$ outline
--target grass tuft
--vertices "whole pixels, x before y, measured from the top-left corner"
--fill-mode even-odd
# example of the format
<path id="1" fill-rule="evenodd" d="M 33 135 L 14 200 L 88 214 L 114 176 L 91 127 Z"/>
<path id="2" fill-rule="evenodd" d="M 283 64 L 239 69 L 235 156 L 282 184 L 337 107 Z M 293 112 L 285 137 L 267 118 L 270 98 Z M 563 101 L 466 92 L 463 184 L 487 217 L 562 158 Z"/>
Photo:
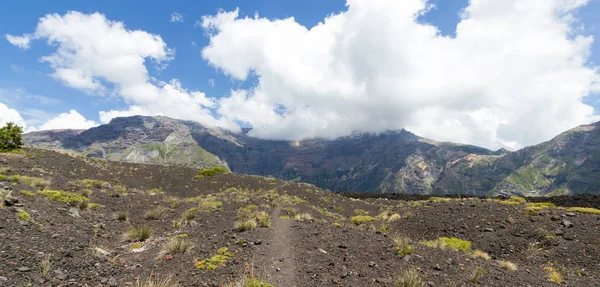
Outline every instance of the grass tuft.
<path id="1" fill-rule="evenodd" d="M 500 260 L 497 262 L 499 267 L 504 269 L 512 271 L 516 271 L 518 268 L 516 264 L 509 261 L 501 260 Z"/>
<path id="2" fill-rule="evenodd" d="M 477 267 L 473 272 L 471 276 L 471 282 L 474 284 L 479 284 L 480 279 L 485 275 L 489 274 L 488 270 L 485 269 L 481 267 Z"/>
<path id="3" fill-rule="evenodd" d="M 270 216 L 266 213 L 265 212 L 261 212 L 258 217 L 258 226 L 267 228 L 271 226 L 271 220 Z"/>
<path id="4" fill-rule="evenodd" d="M 303 222 L 309 222 L 314 220 L 313 216 L 311 214 L 307 213 L 301 213 L 303 214 L 299 214 L 294 217 L 295 220 Z"/>
<path id="5" fill-rule="evenodd" d="M 145 212 L 144 217 L 145 219 L 152 220 L 158 220 L 163 218 L 164 216 L 168 211 L 169 210 L 167 208 L 159 207 L 156 208 L 152 209 Z"/>
<path id="6" fill-rule="evenodd" d="M 414 248 L 411 244 L 411 240 L 407 237 L 393 237 L 392 239 L 397 250 L 398 250 L 398 254 L 403 257 L 407 255 L 413 254 L 414 250 Z"/>
<path id="7" fill-rule="evenodd" d="M 153 277 L 142 280 L 138 277 L 135 284 L 135 287 L 181 287 L 181 285 L 171 276 L 167 276 L 162 278 Z"/>
<path id="8" fill-rule="evenodd" d="M 210 258 L 204 259 L 195 263 L 195 267 L 202 270 L 215 270 L 219 267 L 224 267 L 230 258 L 234 256 L 233 254 L 229 252 L 228 248 L 221 248 L 216 252 L 218 253 Z"/>
<path id="9" fill-rule="evenodd" d="M 464 253 L 469 253 L 471 250 L 471 242 L 457 238 L 442 237 L 435 240 L 429 240 L 419 241 L 420 244 L 435 248 L 448 248 L 463 252 Z"/>
<path id="10" fill-rule="evenodd" d="M 146 240 L 151 236 L 153 232 L 151 228 L 147 226 L 141 226 L 136 228 L 134 227 L 130 228 L 126 233 L 125 235 L 129 240 L 142 242 Z"/>
<path id="11" fill-rule="evenodd" d="M 40 271 L 42 274 L 43 275 L 47 275 L 51 269 L 52 265 L 51 258 L 51 254 L 45 254 L 42 260 L 40 261 L 39 266 Z"/>
<path id="12" fill-rule="evenodd" d="M 364 215 L 363 215 L 352 216 L 351 220 L 353 224 L 358 225 L 371 222 L 376 221 L 376 218 L 372 216 Z"/>
<path id="13" fill-rule="evenodd" d="M 176 237 L 167 241 L 162 247 L 162 254 L 185 254 L 189 252 L 194 248 L 194 244 L 188 239 L 185 237 Z"/>
<path id="14" fill-rule="evenodd" d="M 236 221 L 235 224 L 235 229 L 240 232 L 252 230 L 256 228 L 257 226 L 257 222 L 253 219 L 248 219 L 250 220 Z"/>
<path id="15" fill-rule="evenodd" d="M 415 268 L 409 268 L 411 269 L 406 269 L 401 272 L 397 277 L 394 285 L 397 287 L 423 287 L 424 285 L 423 281 L 420 276 L 417 269 Z"/>
<path id="16" fill-rule="evenodd" d="M 66 203 L 73 206 L 81 206 L 82 203 L 89 203 L 89 199 L 86 197 L 76 193 L 68 192 L 60 190 L 43 190 L 38 193 L 44 196 L 55 201 Z"/>
<path id="17" fill-rule="evenodd" d="M 481 250 L 474 250 L 471 255 L 476 258 L 480 258 L 481 259 L 486 260 L 486 261 L 491 259 L 491 256 L 487 253 Z"/>
<path id="18" fill-rule="evenodd" d="M 29 214 L 24 210 L 22 209 L 18 209 L 17 212 L 17 217 L 22 220 L 25 221 L 29 221 L 31 218 Z"/>
<path id="19" fill-rule="evenodd" d="M 568 212 L 574 212 L 590 214 L 600 215 L 600 209 L 593 208 L 577 207 L 572 207 L 567 209 Z"/>

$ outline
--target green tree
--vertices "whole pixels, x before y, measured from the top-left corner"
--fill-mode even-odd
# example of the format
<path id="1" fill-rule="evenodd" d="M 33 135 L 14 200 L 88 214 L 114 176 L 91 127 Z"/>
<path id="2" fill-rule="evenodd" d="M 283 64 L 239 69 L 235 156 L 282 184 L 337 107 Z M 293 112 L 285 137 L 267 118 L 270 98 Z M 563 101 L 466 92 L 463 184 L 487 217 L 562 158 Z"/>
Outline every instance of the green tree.
<path id="1" fill-rule="evenodd" d="M 21 148 L 24 144 L 22 135 L 23 131 L 21 127 L 16 125 L 12 122 L 8 122 L 4 127 L 0 128 L 0 152 L 4 152 L 8 151 L 17 150 Z"/>

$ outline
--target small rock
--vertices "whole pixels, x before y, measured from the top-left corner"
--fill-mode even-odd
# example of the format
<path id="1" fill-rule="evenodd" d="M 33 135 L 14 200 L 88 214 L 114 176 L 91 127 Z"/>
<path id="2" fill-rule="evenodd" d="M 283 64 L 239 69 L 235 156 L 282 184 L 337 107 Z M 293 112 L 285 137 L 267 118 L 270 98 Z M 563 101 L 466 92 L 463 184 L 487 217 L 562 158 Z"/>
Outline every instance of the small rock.
<path id="1" fill-rule="evenodd" d="M 376 263 L 374 261 L 370 261 L 368 264 L 369 267 L 375 267 Z"/>
<path id="2" fill-rule="evenodd" d="M 63 273 L 64 274 L 60 274 L 56 275 L 56 278 L 60 280 L 66 280 L 68 277 L 68 275 Z"/>
<path id="3" fill-rule="evenodd" d="M 276 268 L 276 270 L 278 273 L 281 269 L 280 268 Z"/>
<path id="4" fill-rule="evenodd" d="M 484 232 L 493 232 L 496 230 L 493 228 L 486 228 L 485 227 Z"/>
<path id="5" fill-rule="evenodd" d="M 69 210 L 70 215 L 73 217 L 81 217 L 79 213 L 79 210 L 77 208 L 73 207 L 72 206 Z"/>
<path id="6" fill-rule="evenodd" d="M 407 255 L 403 257 L 403 260 L 408 262 L 409 261 L 413 258 L 412 257 L 411 255 Z"/>
<path id="7" fill-rule="evenodd" d="M 319 248 L 320 249 L 318 249 L 321 253 L 326 254 L 328 253 L 324 250 Z"/>
<path id="8" fill-rule="evenodd" d="M 565 215 L 571 217 L 575 217 L 576 215 L 576 214 L 572 212 L 567 212 L 569 213 L 565 213 Z"/>
<path id="9" fill-rule="evenodd" d="M 114 287 L 118 286 L 118 282 L 117 282 L 116 278 L 112 277 L 110 277 L 108 281 L 108 285 L 112 287 Z"/>
<path id="10" fill-rule="evenodd" d="M 436 264 L 433 269 L 439 271 L 443 270 L 442 269 L 439 265 L 440 264 Z"/>
<path id="11" fill-rule="evenodd" d="M 561 218 L 558 216 L 555 215 L 551 217 L 551 221 L 559 221 Z"/>
<path id="12" fill-rule="evenodd" d="M 567 220 L 562 220 L 561 225 L 562 225 L 567 228 L 571 228 L 573 227 L 573 223 Z"/>
<path id="13" fill-rule="evenodd" d="M 8 280 L 8 278 L 3 276 L 0 276 L 0 282 L 7 282 Z"/>
<path id="14" fill-rule="evenodd" d="M 31 268 L 30 267 L 22 266 L 17 269 L 17 270 L 21 272 L 27 272 L 31 271 Z"/>
<path id="15" fill-rule="evenodd" d="M 562 236 L 564 233 L 562 229 L 556 229 L 554 232 L 554 234 L 558 236 Z"/>

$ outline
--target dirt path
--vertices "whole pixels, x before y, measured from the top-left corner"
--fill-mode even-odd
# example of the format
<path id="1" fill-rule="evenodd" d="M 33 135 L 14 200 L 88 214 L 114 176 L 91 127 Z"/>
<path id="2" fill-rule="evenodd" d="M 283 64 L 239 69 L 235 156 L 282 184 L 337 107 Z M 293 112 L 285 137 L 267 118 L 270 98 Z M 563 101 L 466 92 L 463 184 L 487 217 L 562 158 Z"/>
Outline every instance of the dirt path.
<path id="1" fill-rule="evenodd" d="M 280 286 L 293 287 L 297 286 L 295 278 L 296 272 L 296 264 L 294 254 L 294 248 L 293 244 L 294 238 L 294 233 L 291 226 L 293 221 L 289 219 L 281 219 L 280 216 L 281 207 L 279 206 L 272 212 L 272 225 L 269 229 L 268 240 L 269 244 L 262 254 L 258 254 L 256 263 L 259 268 L 259 274 L 265 272 L 269 282 L 275 286 Z"/>

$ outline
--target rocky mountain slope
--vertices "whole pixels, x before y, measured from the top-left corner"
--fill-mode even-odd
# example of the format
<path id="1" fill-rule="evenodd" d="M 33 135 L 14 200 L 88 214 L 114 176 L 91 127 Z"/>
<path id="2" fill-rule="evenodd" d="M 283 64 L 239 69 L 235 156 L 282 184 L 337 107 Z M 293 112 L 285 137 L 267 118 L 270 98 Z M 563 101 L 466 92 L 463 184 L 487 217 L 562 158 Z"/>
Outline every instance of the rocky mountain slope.
<path id="1" fill-rule="evenodd" d="M 388 193 L 489 195 L 516 195 L 539 196 L 550 195 L 600 193 L 600 148 L 598 124 L 582 126 L 566 132 L 547 142 L 514 152 L 502 150 L 493 151 L 473 146 L 439 142 L 422 138 L 404 130 L 375 134 L 358 134 L 333 140 L 314 139 L 294 142 L 265 140 L 215 129 L 208 129 L 197 123 L 160 117 L 136 117 L 118 118 L 107 124 L 81 132 L 38 132 L 25 135 L 25 143 L 31 146 L 58 149 L 111 160 L 142 163 L 181 165 L 199 168 L 215 166 L 225 166 L 237 173 L 262 175 L 311 183 L 323 188 L 334 190 Z"/>
<path id="2" fill-rule="evenodd" d="M 430 197 L 401 195 L 390 199 L 349 197 L 323 190 L 311 185 L 269 178 L 229 173 L 199 177 L 196 169 L 177 166 L 149 165 L 109 161 L 39 149 L 27 148 L 20 152 L 0 154 L 0 286 L 171 286 L 259 286 L 266 287 L 313 286 L 568 286 L 599 286 L 600 282 L 600 209 L 600 196 L 494 199 Z M 383 195 L 362 192 L 362 197 Z"/>

